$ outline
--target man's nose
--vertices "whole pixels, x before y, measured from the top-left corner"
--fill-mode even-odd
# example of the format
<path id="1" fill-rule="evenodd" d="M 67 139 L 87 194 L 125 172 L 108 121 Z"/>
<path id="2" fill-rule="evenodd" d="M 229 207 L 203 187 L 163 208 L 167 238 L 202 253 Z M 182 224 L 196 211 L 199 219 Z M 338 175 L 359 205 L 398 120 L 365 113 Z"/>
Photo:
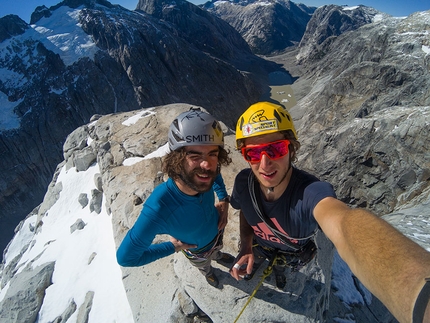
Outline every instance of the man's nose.
<path id="1" fill-rule="evenodd" d="M 203 169 L 210 169 L 210 163 L 208 159 L 207 158 L 203 158 L 200 164 L 200 167 Z"/>
<path id="2" fill-rule="evenodd" d="M 267 165 L 271 162 L 271 160 L 267 154 L 266 152 L 262 152 L 261 155 L 260 165 L 264 166 L 263 167 Z"/>

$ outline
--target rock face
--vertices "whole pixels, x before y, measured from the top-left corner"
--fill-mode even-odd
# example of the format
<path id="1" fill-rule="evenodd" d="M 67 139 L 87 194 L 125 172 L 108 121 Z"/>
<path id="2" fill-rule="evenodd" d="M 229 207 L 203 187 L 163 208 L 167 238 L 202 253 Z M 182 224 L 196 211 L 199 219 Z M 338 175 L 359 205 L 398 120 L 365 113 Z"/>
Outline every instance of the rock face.
<path id="1" fill-rule="evenodd" d="M 67 135 L 79 126 L 88 122 L 92 115 L 131 110 L 176 102 L 184 102 L 203 105 L 216 116 L 226 115 L 234 121 L 246 106 L 257 99 L 264 89 L 266 73 L 264 69 L 267 64 L 251 53 L 247 45 L 235 30 L 223 21 L 190 4 L 174 10 L 175 18 L 168 22 L 141 12 L 132 12 L 106 1 L 92 1 L 64 1 L 52 8 L 38 7 L 32 16 L 31 27 L 16 16 L 7 16 L 0 19 L 0 69 L 9 72 L 0 74 L 0 101 L 4 102 L 5 116 L 0 123 L 0 151 L 2 155 L 0 162 L 0 227 L 8 232 L 2 232 L 0 246 L 4 247 L 12 235 L 12 228 L 41 201 L 57 164 L 62 160 L 62 146 Z M 203 30 L 184 33 L 185 25 L 198 26 Z"/>
<path id="2" fill-rule="evenodd" d="M 353 7 L 332 5 L 327 5 L 319 7 L 313 14 L 312 17 L 306 27 L 306 30 L 299 44 L 300 52 L 297 57 L 300 64 L 306 60 L 317 61 L 327 54 L 327 48 L 336 37 L 348 31 L 355 30 L 364 25 L 388 15 L 371 8 L 362 5 Z"/>
<path id="3" fill-rule="evenodd" d="M 10 281 L 11 286 L 4 297 L 4 301 L 0 302 L 0 310 L 2 322 L 35 322 L 44 299 L 45 291 L 52 283 L 52 275 L 54 271 L 55 262 L 51 262 L 35 268 L 34 269 L 30 266 L 17 275 L 12 277 Z"/>
<path id="4" fill-rule="evenodd" d="M 123 283 L 135 322 L 193 322 L 197 321 L 216 322 L 232 322 L 240 315 L 240 320 L 247 322 L 278 321 L 287 322 L 333 322 L 340 319 L 352 318 L 358 322 L 396 322 L 384 306 L 367 291 L 348 269 L 333 249 L 331 244 L 320 231 L 317 237 L 318 257 L 299 272 L 293 273 L 287 272 L 287 286 L 283 291 L 276 289 L 273 277 L 269 276 L 252 299 L 250 305 L 246 307 L 249 295 L 254 291 L 265 268 L 261 267 L 252 281 L 235 282 L 228 273 L 228 269 L 215 263 L 214 267 L 222 286 L 220 290 L 208 286 L 203 276 L 199 274 L 181 254 L 175 254 L 139 268 L 123 268 Z M 161 158 L 158 152 L 164 149 L 168 126 L 175 116 L 191 107 L 187 104 L 175 104 L 139 110 L 95 117 L 91 123 L 80 127 L 69 135 L 64 145 L 64 162 L 60 164 L 43 202 L 37 210 L 37 219 L 20 252 L 14 251 L 16 256 L 1 265 L 0 285 L 5 296 L 0 301 L 0 308 L 11 310 L 11 316 L 1 316 L 5 323 L 16 322 L 12 317 L 33 317 L 42 305 L 49 308 L 48 297 L 44 297 L 45 291 L 59 282 L 52 282 L 51 276 L 57 267 L 49 263 L 32 269 L 30 265 L 44 255 L 36 253 L 33 260 L 27 256 L 41 233 L 50 231 L 49 218 L 67 216 L 71 212 L 65 209 L 63 215 L 52 210 L 67 185 L 59 179 L 59 172 L 66 170 L 77 173 L 85 172 L 97 162 L 99 173 L 93 176 L 94 184 L 102 195 L 85 196 L 91 202 L 82 204 L 82 193 L 74 191 L 79 208 L 86 207 L 94 218 L 100 217 L 96 210 L 105 209 L 110 215 L 116 247 L 121 242 L 127 230 L 133 225 L 141 210 L 143 204 L 152 191 L 165 177 L 161 171 Z M 430 199 L 430 189 L 426 188 L 406 203 L 399 201 L 396 210 L 384 217 L 425 247 L 430 247 L 430 240 L 424 236 L 429 228 L 422 215 Z M 63 294 L 54 297 L 56 302 L 65 306 L 56 309 L 58 320 L 65 320 L 71 316 L 91 319 L 94 302 L 98 296 L 96 291 L 90 289 L 83 292 L 85 299 L 74 300 Z M 234 163 L 222 169 L 227 189 L 231 193 L 235 175 L 247 165 L 238 152 L 234 151 L 234 133 L 223 124 L 227 145 Z M 370 146 L 369 137 L 356 135 L 360 128 L 367 132 L 365 126 L 353 120 L 341 127 L 333 138 L 339 138 L 352 145 Z M 224 250 L 236 256 L 239 237 L 238 212 L 230 208 L 229 221 L 224 238 Z M 73 221 L 64 221 L 65 231 L 75 236 L 78 230 L 84 232 L 92 225 L 78 217 Z M 419 118 L 428 123 L 430 118 L 428 113 L 408 114 L 409 118 L 397 118 L 396 123 L 400 129 Z M 39 297 L 31 304 L 23 308 L 18 305 L 31 296 L 31 290 L 37 290 Z M 301 148 L 299 164 L 304 165 L 304 161 L 312 158 L 306 146 Z M 389 124 L 392 117 L 386 114 L 377 114 L 373 117 L 381 124 Z M 88 258 L 88 266 L 96 266 L 98 257 L 94 250 L 85 250 L 92 255 Z M 388 137 L 382 137 L 379 143 L 380 147 L 393 145 Z M 318 145 L 312 149 L 317 157 L 328 149 Z M 342 151 L 333 151 L 325 157 L 337 156 L 337 160 L 342 160 Z M 47 255 L 51 254 L 49 247 L 58 248 L 53 240 L 45 245 Z M 347 167 L 342 167 L 345 178 L 353 170 Z M 408 158 L 418 161 L 421 155 L 411 153 Z M 421 142 L 422 137 L 415 133 L 414 141 Z M 161 235 L 155 241 L 163 241 L 169 237 Z M 30 290 L 27 282 L 33 276 Z M 17 249 L 16 243 L 12 243 L 10 248 Z M 92 272 L 101 273 L 103 267 Z M 57 277 L 64 276 L 58 271 Z M 338 197 L 343 198 L 341 190 Z"/>
<path id="5" fill-rule="evenodd" d="M 425 30 L 429 23 L 430 11 L 414 14 L 404 19 L 388 18 L 345 33 L 333 39 L 326 55 L 316 63 L 307 63 L 302 66 L 306 69 L 305 75 L 314 81 L 314 86 L 292 112 L 297 121 L 299 136 L 305 147 L 301 153 L 301 164 L 333 182 L 340 197 L 346 202 L 353 205 L 372 208 L 381 213 L 388 213 L 427 189 L 430 183 L 430 167 L 427 149 L 429 135 L 428 124 L 430 97 L 428 90 L 430 85 L 429 42 Z M 342 133 L 347 133 L 347 127 L 357 135 L 347 140 Z M 345 168 L 351 170 L 345 174 Z"/>
<path id="6" fill-rule="evenodd" d="M 197 49 L 227 61 L 234 61 L 239 64 L 238 58 L 244 58 L 239 54 L 244 53 L 246 57 L 250 52 L 247 44 L 239 33 L 235 32 L 229 24 L 223 20 L 215 16 L 185 0 L 163 1 L 165 0 L 139 0 L 136 9 L 147 13 L 156 18 L 167 21 L 174 25 L 181 37 L 194 45 Z M 249 65 L 249 62 L 244 61 L 244 66 Z"/>
<path id="7" fill-rule="evenodd" d="M 308 7 L 302 4 L 298 5 L 288 0 L 274 1 L 261 1 L 257 0 L 239 1 L 220 1 L 214 0 L 201 5 L 201 7 L 214 14 L 227 22 L 237 30 L 248 44 L 254 53 L 264 55 L 272 54 L 286 49 L 299 43 L 305 31 L 307 25 L 315 9 L 314 7 Z"/>

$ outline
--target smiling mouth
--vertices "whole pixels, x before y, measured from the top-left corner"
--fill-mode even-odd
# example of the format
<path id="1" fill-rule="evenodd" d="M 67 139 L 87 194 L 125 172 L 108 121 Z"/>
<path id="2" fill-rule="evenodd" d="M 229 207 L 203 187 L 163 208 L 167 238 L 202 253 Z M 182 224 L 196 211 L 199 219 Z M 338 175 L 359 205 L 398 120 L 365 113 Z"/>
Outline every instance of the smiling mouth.
<path id="1" fill-rule="evenodd" d="M 205 180 L 210 178 L 209 174 L 196 174 L 197 177 L 201 179 Z"/>
<path id="2" fill-rule="evenodd" d="M 269 173 L 259 173 L 264 177 L 269 177 L 269 178 L 273 177 L 276 173 L 276 171 Z"/>

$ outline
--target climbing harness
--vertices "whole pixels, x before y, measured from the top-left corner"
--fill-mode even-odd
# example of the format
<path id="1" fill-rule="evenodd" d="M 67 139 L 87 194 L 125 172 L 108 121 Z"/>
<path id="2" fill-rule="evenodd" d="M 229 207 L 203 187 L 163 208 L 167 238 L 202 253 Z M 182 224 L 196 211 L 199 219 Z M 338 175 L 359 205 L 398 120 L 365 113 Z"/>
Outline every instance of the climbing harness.
<path id="1" fill-rule="evenodd" d="M 275 252 L 270 260 L 268 265 L 266 269 L 263 272 L 263 273 L 262 277 L 257 285 L 249 297 L 247 301 L 235 320 L 234 323 L 236 323 L 237 322 L 247 306 L 248 306 L 250 302 L 255 295 L 265 279 L 272 273 L 274 264 L 277 260 L 277 252 Z"/>

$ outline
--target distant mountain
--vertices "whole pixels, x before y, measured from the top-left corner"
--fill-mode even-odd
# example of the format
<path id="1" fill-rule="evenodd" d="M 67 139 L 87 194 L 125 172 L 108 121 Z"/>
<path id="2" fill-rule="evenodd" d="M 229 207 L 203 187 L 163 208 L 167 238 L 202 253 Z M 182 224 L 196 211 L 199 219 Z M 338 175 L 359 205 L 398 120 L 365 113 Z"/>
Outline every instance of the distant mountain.
<path id="1" fill-rule="evenodd" d="M 277 67 L 251 54 L 248 46 L 234 29 L 222 20 L 185 1 L 180 1 L 162 12 L 165 18 L 155 17 L 142 11 L 130 11 L 103 0 L 66 0 L 50 8 L 38 7 L 32 15 L 31 24 L 27 24 L 17 16 L 10 15 L 0 19 L 0 96 L 1 108 L 0 131 L 0 227 L 9 233 L 2 233 L 0 246 L 3 248 L 12 235 L 14 226 L 41 201 L 57 164 L 62 160 L 62 146 L 67 135 L 77 127 L 88 122 L 93 114 L 107 114 L 178 102 L 202 105 L 216 116 L 228 116 L 233 120 L 251 103 L 256 101 L 267 86 L 267 71 Z"/>
<path id="2" fill-rule="evenodd" d="M 316 7 L 310 7 L 287 0 L 249 0 L 241 1 L 235 0 L 231 1 L 217 0 L 211 0 L 200 6 L 206 10 L 214 14 L 227 22 L 238 31 L 249 45 L 252 51 L 257 54 L 266 55 L 282 51 L 289 47 L 297 45 L 301 40 L 307 25 Z"/>
<path id="3" fill-rule="evenodd" d="M 303 158 L 302 165 L 335 183 L 337 194 L 348 204 L 372 209 L 379 213 L 389 213 L 430 189 L 430 171 L 426 136 L 430 135 L 426 119 L 429 115 L 430 99 L 430 67 L 428 35 L 425 31 L 428 25 L 430 11 L 413 14 L 402 19 L 380 14 L 375 15 L 372 22 L 327 38 L 311 52 L 307 45 L 314 46 L 327 35 L 327 28 L 315 29 L 307 43 L 295 51 L 294 65 L 300 64 L 302 76 L 292 86 L 295 92 L 305 96 L 291 112 L 297 121 L 299 135 L 302 139 L 302 153 L 310 158 Z M 352 127 L 358 134 L 364 126 L 368 131 L 350 141 L 340 137 L 339 132 L 344 131 L 344 127 Z M 331 9 L 319 8 L 312 19 L 316 18 L 320 9 L 328 15 L 337 17 L 344 12 L 344 8 Z M 323 26 L 328 17 L 323 14 L 312 23 L 316 26 Z M 365 148 L 357 144 L 363 139 L 370 144 Z M 343 173 L 345 168 L 351 171 L 347 174 Z"/>
<path id="4" fill-rule="evenodd" d="M 328 46 L 335 38 L 343 33 L 350 31 L 355 30 L 364 25 L 389 17 L 389 15 L 363 5 L 350 7 L 348 6 L 326 5 L 320 7 L 315 11 L 306 28 L 306 30 L 299 44 L 300 52 L 298 56 L 298 62 L 301 63 L 305 60 L 317 60 L 324 56 L 325 52 L 325 46 Z"/>

